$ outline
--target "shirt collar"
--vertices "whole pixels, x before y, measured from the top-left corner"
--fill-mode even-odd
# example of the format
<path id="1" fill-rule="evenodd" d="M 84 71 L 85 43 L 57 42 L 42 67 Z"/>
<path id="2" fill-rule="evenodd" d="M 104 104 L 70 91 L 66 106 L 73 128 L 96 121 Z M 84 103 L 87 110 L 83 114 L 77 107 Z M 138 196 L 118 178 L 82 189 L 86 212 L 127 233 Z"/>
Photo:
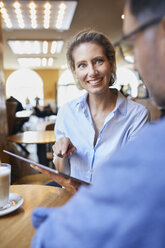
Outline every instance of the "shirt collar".
<path id="1" fill-rule="evenodd" d="M 78 112 L 78 110 L 81 110 L 85 108 L 86 105 L 87 107 L 87 101 L 88 93 L 85 93 L 84 95 L 75 100 L 75 106 Z"/>
<path id="2" fill-rule="evenodd" d="M 115 108 L 114 108 L 113 112 L 120 111 L 121 114 L 126 115 L 127 111 L 127 101 L 126 97 L 122 95 L 122 93 L 118 91 L 117 95 L 118 93 L 118 95 Z"/>
<path id="3" fill-rule="evenodd" d="M 120 111 L 121 114 L 126 115 L 127 111 L 127 99 L 121 94 L 122 93 L 118 91 L 117 94 L 118 94 L 115 108 L 114 109 L 112 112 Z M 78 112 L 78 110 L 86 109 L 87 105 L 87 101 L 88 93 L 85 93 L 84 95 L 75 100 L 75 106 Z"/>

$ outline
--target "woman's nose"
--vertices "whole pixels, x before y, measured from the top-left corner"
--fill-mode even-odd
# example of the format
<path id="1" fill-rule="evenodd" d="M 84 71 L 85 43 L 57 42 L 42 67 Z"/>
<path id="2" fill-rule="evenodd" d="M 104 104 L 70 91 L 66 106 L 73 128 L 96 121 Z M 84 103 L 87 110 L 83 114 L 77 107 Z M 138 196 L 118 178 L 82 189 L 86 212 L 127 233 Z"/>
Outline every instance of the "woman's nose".
<path id="1" fill-rule="evenodd" d="M 90 65 L 88 68 L 88 72 L 89 76 L 93 77 L 94 76 L 98 74 L 97 68 L 93 65 Z"/>

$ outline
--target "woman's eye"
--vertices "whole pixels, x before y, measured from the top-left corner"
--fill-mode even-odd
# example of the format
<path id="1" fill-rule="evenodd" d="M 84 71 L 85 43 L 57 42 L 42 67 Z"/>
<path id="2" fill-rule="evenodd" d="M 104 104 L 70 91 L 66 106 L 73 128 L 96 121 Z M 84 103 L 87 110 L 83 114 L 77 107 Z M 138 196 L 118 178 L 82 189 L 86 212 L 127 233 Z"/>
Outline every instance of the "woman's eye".
<path id="1" fill-rule="evenodd" d="M 102 59 L 97 59 L 96 62 L 96 64 L 101 64 L 105 61 Z"/>
<path id="2" fill-rule="evenodd" d="M 78 68 L 82 69 L 85 68 L 86 65 L 84 64 L 80 64 L 79 63 Z"/>

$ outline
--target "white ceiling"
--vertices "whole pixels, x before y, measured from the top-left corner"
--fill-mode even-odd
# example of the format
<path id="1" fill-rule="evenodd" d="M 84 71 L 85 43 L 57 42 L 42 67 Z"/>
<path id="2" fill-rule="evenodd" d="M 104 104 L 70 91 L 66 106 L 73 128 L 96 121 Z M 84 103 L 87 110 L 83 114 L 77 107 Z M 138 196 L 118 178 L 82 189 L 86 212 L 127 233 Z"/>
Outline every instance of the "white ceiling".
<path id="1" fill-rule="evenodd" d="M 3 30 L 4 52 L 4 69 L 15 69 L 19 68 L 19 66 L 16 59 L 16 55 L 13 54 L 10 48 L 7 43 L 7 40 L 12 39 L 60 39 L 64 40 L 64 46 L 61 54 L 55 56 L 55 62 L 53 68 L 60 68 L 67 63 L 65 58 L 67 42 L 71 39 L 72 36 L 81 30 L 87 28 L 91 28 L 102 32 L 108 36 L 112 43 L 116 40 L 119 39 L 122 33 L 122 22 L 121 17 L 123 6 L 122 0 L 78 0 L 78 4 L 69 30 L 67 31 L 60 32 L 56 30 L 11 30 L 9 31 Z"/>

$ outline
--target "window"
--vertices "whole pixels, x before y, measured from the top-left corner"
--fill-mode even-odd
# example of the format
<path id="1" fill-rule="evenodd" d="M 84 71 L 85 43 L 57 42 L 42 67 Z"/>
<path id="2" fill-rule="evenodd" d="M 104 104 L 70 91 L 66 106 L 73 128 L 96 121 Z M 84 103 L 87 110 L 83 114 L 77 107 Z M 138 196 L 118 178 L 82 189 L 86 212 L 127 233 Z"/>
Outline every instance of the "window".
<path id="1" fill-rule="evenodd" d="M 12 73 L 8 78 L 6 84 L 6 97 L 8 98 L 11 96 L 15 97 L 15 98 L 21 102 L 24 108 L 26 108 L 26 103 L 29 99 L 31 106 L 34 106 L 36 102 L 35 99 L 36 97 L 40 98 L 40 102 L 39 100 L 40 105 L 43 105 L 44 100 L 43 90 L 43 82 L 41 78 L 36 72 L 29 69 L 21 69 Z"/>

